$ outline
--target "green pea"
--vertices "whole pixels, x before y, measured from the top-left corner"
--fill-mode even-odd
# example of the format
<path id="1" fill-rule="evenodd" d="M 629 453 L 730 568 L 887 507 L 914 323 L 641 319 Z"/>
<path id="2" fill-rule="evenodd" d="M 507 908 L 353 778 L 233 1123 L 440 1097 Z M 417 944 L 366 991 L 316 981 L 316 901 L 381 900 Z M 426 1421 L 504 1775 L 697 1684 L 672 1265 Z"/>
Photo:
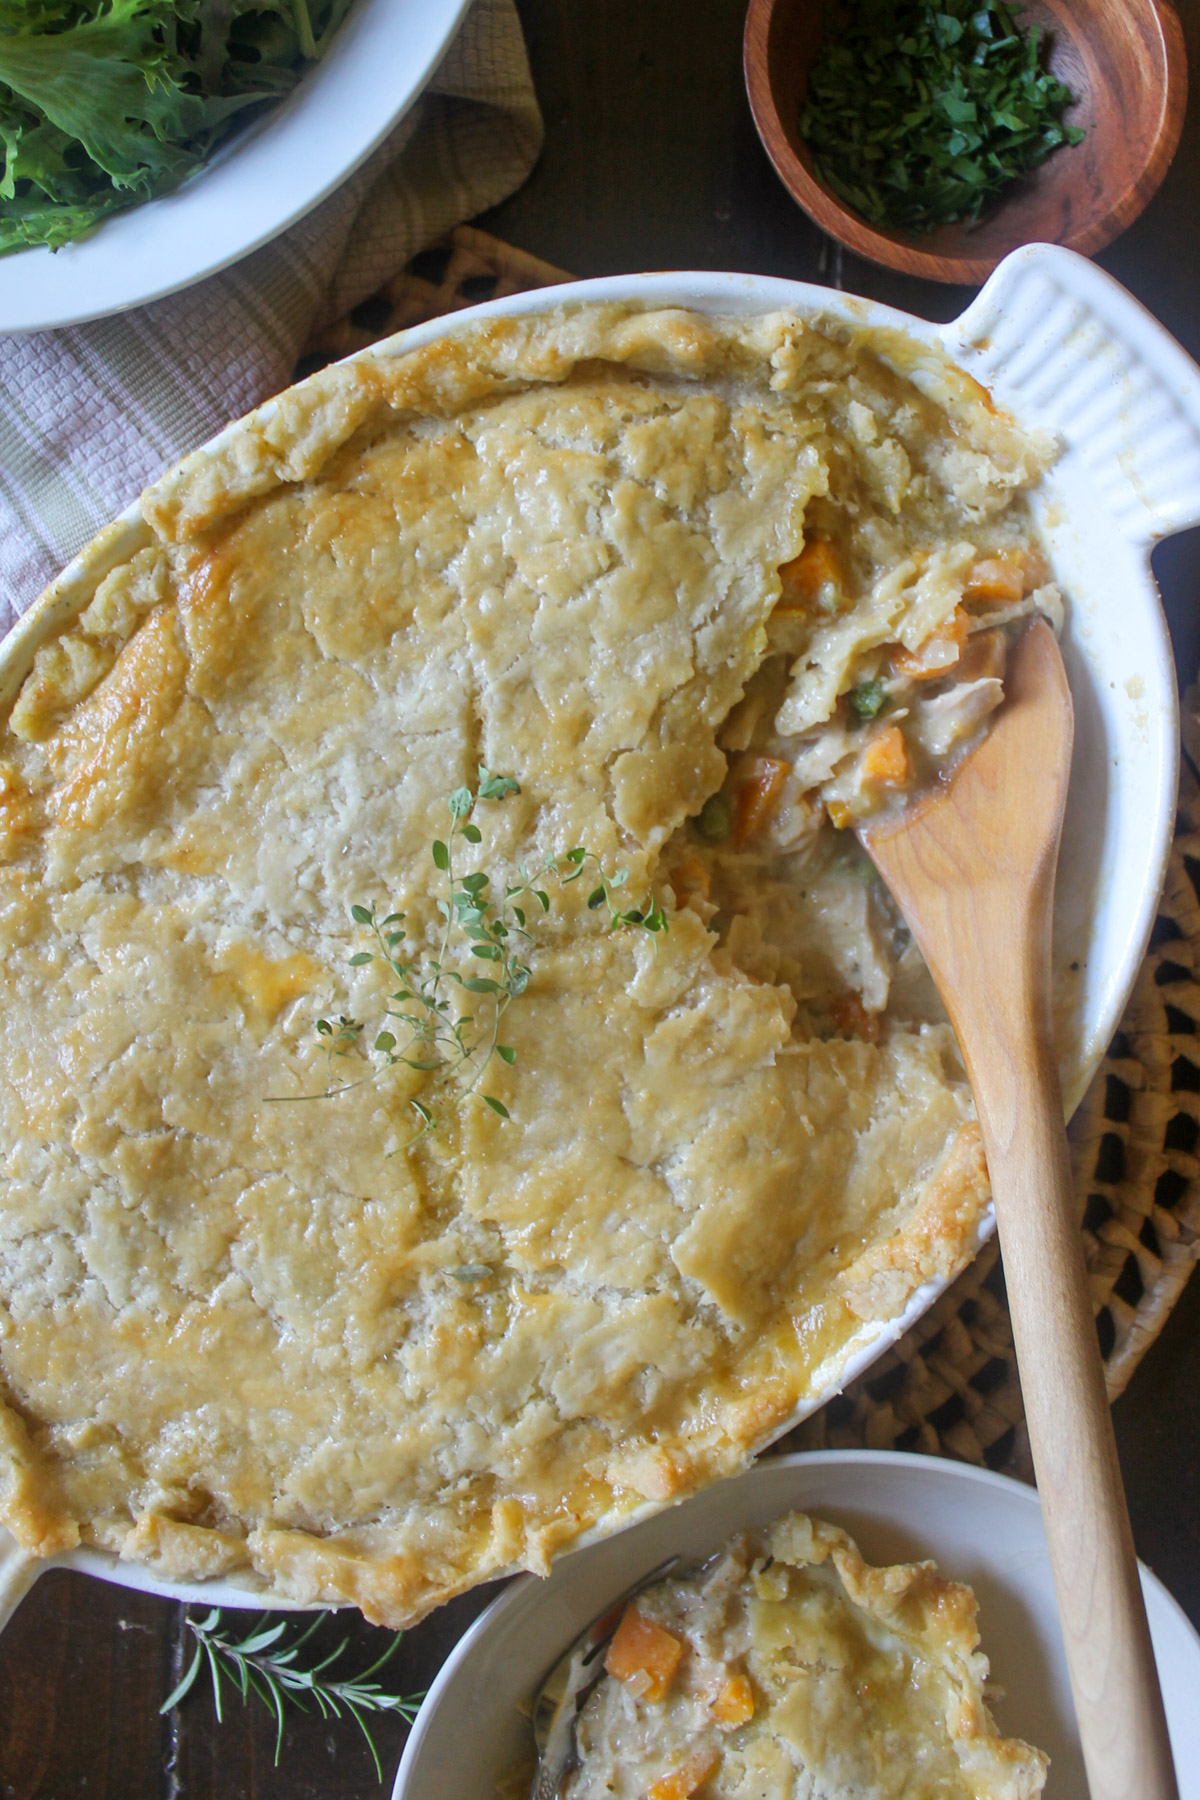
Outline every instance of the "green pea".
<path id="1" fill-rule="evenodd" d="M 731 833 L 733 822 L 733 810 L 730 800 L 722 791 L 709 796 L 694 821 L 695 829 L 700 837 L 708 842 L 716 843 L 725 841 Z"/>

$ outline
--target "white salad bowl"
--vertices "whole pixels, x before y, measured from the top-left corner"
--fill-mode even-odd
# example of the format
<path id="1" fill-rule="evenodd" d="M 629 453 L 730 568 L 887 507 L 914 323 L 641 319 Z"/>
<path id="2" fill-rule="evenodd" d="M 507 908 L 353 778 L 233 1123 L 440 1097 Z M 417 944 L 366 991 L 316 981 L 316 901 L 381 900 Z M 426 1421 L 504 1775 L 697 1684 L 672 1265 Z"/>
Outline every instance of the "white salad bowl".
<path id="1" fill-rule="evenodd" d="M 687 273 L 607 277 L 510 297 L 402 332 L 351 359 L 396 358 L 482 318 L 536 313 L 561 304 L 612 302 L 747 315 L 780 309 L 902 331 L 918 345 L 948 356 L 987 387 L 1022 423 L 1056 432 L 1063 451 L 1035 497 L 1035 514 L 1068 602 L 1064 653 L 1076 707 L 1075 755 L 1056 896 L 1056 957 L 1061 1057 L 1068 1110 L 1077 1106 L 1120 1019 L 1144 954 L 1170 853 L 1178 771 L 1178 722 L 1174 662 L 1149 558 L 1155 541 L 1200 521 L 1200 371 L 1148 313 L 1108 276 L 1072 251 L 1033 244 L 1008 257 L 960 319 L 940 326 L 825 288 L 750 275 Z M 44 638 L 83 609 L 106 572 L 152 537 L 136 503 L 81 553 L 0 646 L 0 706 L 8 703 Z M 0 1527 L 0 1622 L 42 1569 L 67 1566 L 166 1597 L 242 1607 L 264 1605 L 261 1593 L 227 1581 L 194 1586 L 164 1581 L 107 1553 L 81 1548 L 40 1564 L 22 1555 Z M 779 1437 L 843 1389 L 904 1333 L 949 1284 L 939 1280 L 920 1287 L 897 1319 L 864 1324 L 840 1365 L 821 1370 L 821 1390 L 771 1435 Z M 936 361 L 918 359 L 913 378 L 937 384 Z M 980 1243 L 996 1228 L 990 1210 L 980 1226 Z M 609 1535 L 601 1525 L 582 1542 Z"/>
<path id="2" fill-rule="evenodd" d="M 234 135 L 173 193 L 113 216 L 87 237 L 53 252 L 41 246 L 0 256 L 0 331 L 26 331 L 61 326 L 101 317 L 172 293 L 224 268 L 271 240 L 334 191 L 371 153 L 419 97 L 467 10 L 471 0 L 355 0 L 321 60 L 308 69 L 288 95 Z"/>
<path id="3" fill-rule="evenodd" d="M 1038 1499 L 1034 1489 L 1006 1477 L 933 1457 L 869 1450 L 816 1452 L 768 1458 L 745 1473 L 558 1565 L 546 1582 L 529 1576 L 515 1583 L 480 1616 L 455 1647 L 430 1690 L 405 1748 L 391 1800 L 495 1800 L 498 1781 L 519 1765 L 530 1748 L 527 1709 L 545 1676 L 574 1639 L 623 1592 L 671 1556 L 701 1561 L 737 1531 L 757 1528 L 792 1510 L 809 1511 L 848 1530 L 869 1562 L 935 1560 L 942 1575 L 971 1584 L 978 1600 L 982 1646 L 991 1663 L 990 1701 L 1003 1733 L 1034 1743 L 1051 1757 L 1046 1800 L 1088 1800 L 1086 1784 Z M 1164 1586 L 1143 1566 L 1142 1585 L 1183 1800 L 1200 1800 L 1200 1638 Z"/>

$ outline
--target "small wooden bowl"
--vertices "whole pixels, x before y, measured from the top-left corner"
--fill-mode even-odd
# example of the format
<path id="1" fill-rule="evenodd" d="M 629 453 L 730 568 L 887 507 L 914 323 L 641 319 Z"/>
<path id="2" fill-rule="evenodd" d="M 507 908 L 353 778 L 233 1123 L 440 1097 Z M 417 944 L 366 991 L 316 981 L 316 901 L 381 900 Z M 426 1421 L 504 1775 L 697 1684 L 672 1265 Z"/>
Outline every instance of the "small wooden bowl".
<path id="1" fill-rule="evenodd" d="M 744 71 L 751 108 L 763 145 L 789 192 L 821 228 L 857 254 L 904 273 L 947 282 L 973 284 L 984 280 L 1007 253 L 1025 242 L 1052 242 L 1088 255 L 1106 246 L 1140 214 L 1163 179 L 1178 143 L 1186 107 L 1187 68 L 1182 26 L 1169 0 L 1029 0 L 1019 15 L 1023 30 L 1037 24 L 1051 36 L 1050 69 L 1076 96 L 1065 122 L 1086 127 L 1082 143 L 1057 150 L 1040 168 L 994 203 L 977 225 L 947 224 L 921 237 L 874 227 L 840 200 L 814 173 L 812 153 L 800 134 L 799 121 L 809 72 L 822 39 L 824 0 L 750 0 L 744 36 Z"/>

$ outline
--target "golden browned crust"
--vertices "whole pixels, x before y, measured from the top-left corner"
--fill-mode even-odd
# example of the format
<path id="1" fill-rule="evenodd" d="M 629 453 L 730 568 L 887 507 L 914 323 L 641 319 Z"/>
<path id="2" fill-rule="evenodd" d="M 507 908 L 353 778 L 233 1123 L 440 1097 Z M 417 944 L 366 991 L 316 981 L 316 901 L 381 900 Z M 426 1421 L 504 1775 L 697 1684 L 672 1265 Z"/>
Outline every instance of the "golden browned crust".
<path id="1" fill-rule="evenodd" d="M 902 1311 L 915 1287 L 933 1280 L 948 1280 L 958 1273 L 971 1246 L 973 1233 L 991 1194 L 979 1125 L 973 1120 L 960 1127 L 944 1159 L 926 1185 L 919 1202 L 899 1230 L 871 1244 L 838 1278 L 838 1292 L 855 1313 L 864 1320 L 890 1319 Z"/>
<path id="2" fill-rule="evenodd" d="M 896 408 L 903 384 L 852 344 L 781 315 L 741 322 L 591 307 L 490 324 L 413 353 L 324 371 L 178 466 L 142 502 L 155 536 L 106 573 L 83 611 L 39 649 L 0 744 L 0 940 L 8 1046 L 1 1083 L 4 1521 L 40 1555 L 82 1538 L 181 1577 L 235 1570 L 292 1599 L 358 1602 L 370 1616 L 401 1625 L 472 1582 L 517 1565 L 545 1569 L 558 1548 L 738 1467 L 922 1281 L 951 1272 L 971 1247 L 987 1193 L 965 1083 L 945 1024 L 894 1021 L 879 1043 L 809 1034 L 791 989 L 721 951 L 691 905 L 675 909 L 667 938 L 612 934 L 566 889 L 539 939 L 530 989 L 508 1017 L 519 1061 L 494 1081 L 512 1121 L 470 1105 L 438 1134 L 406 1150 L 413 1071 L 323 1104 L 267 1104 L 324 1086 L 313 1020 L 326 1008 L 370 1017 L 385 991 L 369 968 L 344 977 L 354 899 L 396 904 L 419 937 L 435 924 L 429 842 L 445 830 L 445 795 L 484 763 L 519 777 L 522 794 L 481 813 L 481 866 L 503 870 L 583 843 L 671 909 L 663 847 L 724 776 L 715 733 L 763 656 L 780 566 L 802 548 L 804 511 L 845 449 L 828 384 Z M 933 533 L 957 480 L 1000 510 L 1038 465 L 1020 434 L 967 395 L 953 421 L 912 398 L 906 489 L 897 450 L 863 448 L 861 478 L 900 530 L 910 504 Z"/>

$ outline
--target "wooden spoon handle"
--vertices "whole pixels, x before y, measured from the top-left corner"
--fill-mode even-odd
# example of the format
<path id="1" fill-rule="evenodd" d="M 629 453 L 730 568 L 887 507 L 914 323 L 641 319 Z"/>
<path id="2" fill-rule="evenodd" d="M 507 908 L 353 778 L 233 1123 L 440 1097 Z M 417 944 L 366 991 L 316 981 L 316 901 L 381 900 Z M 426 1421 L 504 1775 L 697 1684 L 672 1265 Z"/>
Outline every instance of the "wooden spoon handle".
<path id="1" fill-rule="evenodd" d="M 997 1212 L 1023 1396 L 1092 1800 L 1178 1800 L 1172 1761 L 1107 1402 L 1072 1191 L 1050 1004 L 1051 903 L 1072 742 L 1072 708 L 1063 665 L 1049 628 L 1039 620 L 1026 630 L 1010 655 L 1004 704 L 983 743 L 956 771 L 947 790 L 901 818 L 863 833 L 865 844 L 910 924 L 954 1024 L 978 1107 Z"/>
<path id="2" fill-rule="evenodd" d="M 1028 1428 L 1092 1800 L 1177 1800 L 1176 1783 L 1089 1299 L 1082 1241 L 1076 1216 L 1058 1078 L 1048 1019 L 1029 1018 L 1028 1025 L 1036 1053 L 1000 1096 L 977 1095 L 1003 1250 L 1008 1297 Z"/>

